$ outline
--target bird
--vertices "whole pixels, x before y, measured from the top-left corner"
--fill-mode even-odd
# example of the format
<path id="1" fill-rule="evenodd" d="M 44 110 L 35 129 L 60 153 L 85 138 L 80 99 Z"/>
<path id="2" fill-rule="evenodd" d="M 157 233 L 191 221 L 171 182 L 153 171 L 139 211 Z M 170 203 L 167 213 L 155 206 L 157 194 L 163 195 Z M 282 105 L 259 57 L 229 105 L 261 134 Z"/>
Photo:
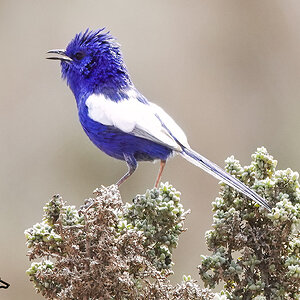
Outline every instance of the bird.
<path id="1" fill-rule="evenodd" d="M 47 59 L 59 60 L 61 65 L 61 75 L 73 93 L 77 104 L 79 120 L 85 132 L 94 145 L 108 155 L 116 159 L 126 161 L 128 170 L 116 183 L 118 187 L 127 180 L 136 170 L 139 161 L 160 161 L 160 167 L 154 187 L 158 187 L 167 160 L 178 154 L 193 164 L 202 169 L 270 211 L 271 207 L 266 200 L 239 180 L 191 148 L 184 132 L 170 116 L 159 106 L 149 101 L 138 90 L 133 83 L 123 59 L 119 43 L 105 28 L 94 30 L 88 29 L 77 34 L 69 43 L 65 49 L 59 49 L 49 50 Z"/>

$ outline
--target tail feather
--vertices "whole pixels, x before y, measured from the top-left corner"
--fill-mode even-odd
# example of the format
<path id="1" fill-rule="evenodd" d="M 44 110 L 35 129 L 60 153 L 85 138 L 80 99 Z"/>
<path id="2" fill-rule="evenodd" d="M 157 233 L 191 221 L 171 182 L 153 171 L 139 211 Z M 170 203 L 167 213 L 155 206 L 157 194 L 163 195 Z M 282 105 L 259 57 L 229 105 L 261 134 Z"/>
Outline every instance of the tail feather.
<path id="1" fill-rule="evenodd" d="M 201 155 L 191 149 L 184 148 L 181 154 L 184 158 L 193 164 L 201 168 L 218 179 L 230 186 L 234 188 L 256 202 L 260 205 L 264 207 L 269 211 L 271 211 L 271 207 L 265 199 L 264 199 L 236 178 L 226 172 L 218 166 Z"/>

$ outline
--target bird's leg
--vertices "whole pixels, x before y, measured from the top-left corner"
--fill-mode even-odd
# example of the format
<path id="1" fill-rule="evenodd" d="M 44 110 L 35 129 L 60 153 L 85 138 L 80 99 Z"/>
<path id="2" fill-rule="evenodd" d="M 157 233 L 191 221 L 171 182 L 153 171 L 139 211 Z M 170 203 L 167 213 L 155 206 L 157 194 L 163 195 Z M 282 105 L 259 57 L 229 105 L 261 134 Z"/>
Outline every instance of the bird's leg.
<path id="1" fill-rule="evenodd" d="M 136 159 L 132 156 L 130 155 L 124 154 L 124 158 L 126 163 L 127 163 L 128 169 L 127 173 L 121 178 L 120 178 L 116 184 L 118 187 L 124 182 L 133 174 L 137 167 L 137 163 Z"/>
<path id="2" fill-rule="evenodd" d="M 157 188 L 161 178 L 162 174 L 163 171 L 166 164 L 166 161 L 165 160 L 161 160 L 160 164 L 160 168 L 158 174 L 155 184 L 156 189 Z"/>

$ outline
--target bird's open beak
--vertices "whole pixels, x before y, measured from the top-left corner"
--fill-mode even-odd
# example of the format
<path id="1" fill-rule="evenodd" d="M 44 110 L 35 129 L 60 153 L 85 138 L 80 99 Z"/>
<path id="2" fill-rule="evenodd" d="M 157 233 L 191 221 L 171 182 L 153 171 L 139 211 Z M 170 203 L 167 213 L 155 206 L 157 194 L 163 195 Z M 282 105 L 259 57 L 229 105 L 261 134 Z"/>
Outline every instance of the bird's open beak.
<path id="1" fill-rule="evenodd" d="M 65 50 L 61 49 L 52 49 L 54 50 L 50 50 L 46 53 L 51 54 L 58 54 L 55 56 L 46 57 L 46 59 L 58 60 L 62 61 L 71 62 L 72 60 L 68 55 L 67 57 Z"/>

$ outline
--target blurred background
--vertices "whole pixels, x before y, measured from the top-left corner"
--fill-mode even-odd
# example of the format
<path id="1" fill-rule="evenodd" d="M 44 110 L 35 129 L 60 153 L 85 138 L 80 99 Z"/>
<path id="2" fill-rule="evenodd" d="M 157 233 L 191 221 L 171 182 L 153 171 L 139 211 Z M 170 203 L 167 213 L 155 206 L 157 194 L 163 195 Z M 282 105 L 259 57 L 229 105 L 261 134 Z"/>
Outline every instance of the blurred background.
<path id="1" fill-rule="evenodd" d="M 22 1 L 0 0 L 1 67 L 0 78 L 1 90 L 0 113 L 0 156 L 1 160 L 0 177 L 1 204 L 0 213 L 1 236 L 0 251 L 0 277 L 11 284 L 8 290 L 0 290 L 0 299 L 42 299 L 35 291 L 25 272 L 30 264 L 26 256 L 24 230 L 41 220 L 43 206 L 53 194 L 60 193 L 70 205 L 79 206 L 99 185 L 111 185 L 126 172 L 126 165 L 101 153 L 86 137 L 78 121 L 75 101 L 70 91 L 60 77 L 60 64 L 45 59 L 47 49 L 64 48 L 75 34 L 87 28 L 95 29 L 106 26 L 121 44 L 126 63 L 136 87 L 150 100 L 162 106 L 178 123 L 185 131 L 193 148 L 223 167 L 225 158 L 233 154 L 245 165 L 250 163 L 250 155 L 260 146 L 264 145 L 279 162 L 278 168 L 284 169 L 290 167 L 295 171 L 300 169 L 298 155 L 300 147 L 299 133 L 300 83 L 300 2 L 291 0 L 213 1 L 196 0 L 142 1 L 135 0 L 91 1 L 44 1 Z M 218 195 L 218 181 L 179 157 L 169 161 L 162 180 L 169 181 L 182 193 L 182 204 L 193 211 L 186 221 L 187 232 L 182 235 L 179 246 L 174 255 L 175 262 L 173 283 L 179 282 L 184 274 L 191 274 L 194 279 L 198 279 L 197 268 L 201 254 L 207 254 L 204 235 L 212 223 L 211 201 Z M 138 170 L 120 189 L 124 201 L 129 201 L 138 193 L 142 193 L 153 185 L 159 166 L 148 163 L 141 163 Z"/>

